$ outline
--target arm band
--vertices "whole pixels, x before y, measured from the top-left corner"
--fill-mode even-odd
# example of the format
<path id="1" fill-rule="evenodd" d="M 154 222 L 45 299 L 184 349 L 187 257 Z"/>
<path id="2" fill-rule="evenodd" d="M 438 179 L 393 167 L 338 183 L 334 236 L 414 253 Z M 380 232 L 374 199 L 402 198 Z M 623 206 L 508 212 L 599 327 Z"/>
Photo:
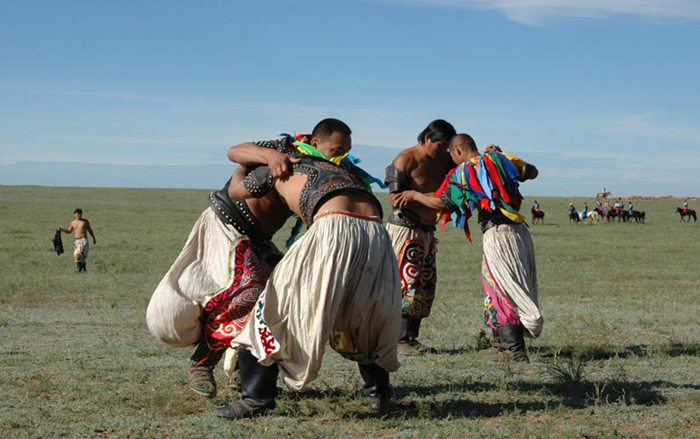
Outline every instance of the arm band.
<path id="1" fill-rule="evenodd" d="M 385 180 L 385 184 L 388 186 L 390 193 L 395 193 L 404 191 L 410 189 L 410 178 L 407 174 L 402 171 L 398 169 L 392 164 L 386 168 Z"/>
<path id="2" fill-rule="evenodd" d="M 448 190 L 444 191 L 440 198 L 441 202 L 442 202 L 446 209 L 452 212 L 459 212 L 459 208 L 452 200 L 448 194 Z"/>
<path id="3" fill-rule="evenodd" d="M 261 198 L 273 189 L 273 179 L 268 166 L 260 166 L 248 173 L 244 179 L 244 185 L 248 193 L 255 198 Z"/>

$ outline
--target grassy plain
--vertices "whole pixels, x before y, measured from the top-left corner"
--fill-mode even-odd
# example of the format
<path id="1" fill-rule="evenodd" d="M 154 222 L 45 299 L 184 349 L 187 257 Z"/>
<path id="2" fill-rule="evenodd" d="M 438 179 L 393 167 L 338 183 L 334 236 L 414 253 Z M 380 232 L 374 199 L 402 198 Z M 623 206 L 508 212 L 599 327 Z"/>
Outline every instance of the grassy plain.
<path id="1" fill-rule="evenodd" d="M 392 376 L 396 391 L 396 408 L 382 417 L 366 412 L 364 398 L 356 392 L 361 381 L 354 365 L 329 350 L 319 380 L 299 394 L 283 387 L 276 411 L 268 417 L 232 423 L 212 417 L 212 407 L 237 394 L 225 388 L 214 401 L 203 400 L 186 388 L 182 370 L 191 351 L 165 347 L 150 336 L 145 324 L 145 310 L 152 291 L 177 255 L 205 203 L 206 191 L 21 187 L 0 187 L 0 341 L 0 436 L 9 437 L 597 437 L 700 437 L 700 364 L 698 353 L 700 334 L 700 224 L 680 224 L 672 209 L 679 203 L 672 200 L 636 201 L 636 207 L 647 212 L 647 224 L 568 225 L 566 206 L 571 199 L 538 198 L 547 215 L 544 225 L 531 225 L 538 261 L 541 306 L 546 325 L 542 337 L 529 343 L 531 365 L 513 365 L 490 362 L 478 349 L 481 344 L 480 231 L 473 223 L 474 245 L 467 245 L 460 231 L 450 230 L 440 234 L 438 297 L 432 314 L 423 324 L 421 341 L 440 350 L 437 354 L 402 359 L 402 368 Z M 57 225 L 67 226 L 75 207 L 82 207 L 93 226 L 99 243 L 92 247 L 87 275 L 77 275 L 71 259 L 72 238 L 64 239 L 68 252 L 57 258 L 49 242 Z"/>

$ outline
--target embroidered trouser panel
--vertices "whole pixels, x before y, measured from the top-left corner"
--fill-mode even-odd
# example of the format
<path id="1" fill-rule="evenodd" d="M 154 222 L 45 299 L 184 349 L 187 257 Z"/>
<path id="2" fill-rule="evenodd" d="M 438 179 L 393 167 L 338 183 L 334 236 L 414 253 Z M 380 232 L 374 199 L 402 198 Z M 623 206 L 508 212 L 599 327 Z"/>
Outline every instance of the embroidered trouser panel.
<path id="1" fill-rule="evenodd" d="M 229 225 L 221 222 L 211 208 L 207 208 L 195 224 L 180 254 L 154 291 L 148 306 L 146 318 L 149 330 L 156 338 L 172 346 L 185 347 L 201 342 L 207 325 L 210 340 L 216 332 L 219 341 L 226 342 L 229 335 L 235 336 L 237 319 L 244 317 L 242 310 L 257 298 L 258 291 L 264 283 L 269 269 L 262 266 L 262 258 L 254 248 L 261 248 L 264 243 L 258 243 L 252 248 L 250 239 Z M 209 306 L 211 311 L 202 325 L 202 306 Z M 267 248 L 272 248 L 271 244 L 265 243 Z"/>
<path id="2" fill-rule="evenodd" d="M 415 228 L 411 228 L 388 223 L 386 228 L 391 238 L 393 248 L 397 258 L 401 283 L 402 305 L 402 317 L 410 319 L 421 319 L 429 316 L 435 296 L 437 277 L 435 262 L 438 242 L 434 235 L 434 231 L 429 230 L 425 231 Z"/>
<path id="3" fill-rule="evenodd" d="M 538 307 L 538 294 L 534 247 L 527 227 L 522 224 L 505 224 L 490 228 L 483 235 L 483 255 L 482 278 L 488 302 L 484 312 L 488 326 L 493 328 L 502 326 L 522 323 L 532 337 L 538 337 L 542 330 L 543 320 Z M 513 310 L 521 322 L 516 323 Z"/>
<path id="4" fill-rule="evenodd" d="M 231 346 L 231 342 L 240 332 L 250 318 L 252 308 L 263 290 L 271 271 L 269 265 L 264 261 L 260 259 L 249 239 L 243 239 L 234 243 L 230 257 L 230 282 L 228 286 L 205 300 L 203 304 L 202 316 L 204 340 L 211 349 L 220 350 Z"/>
<path id="5" fill-rule="evenodd" d="M 481 276 L 485 294 L 484 303 L 484 322 L 490 329 L 496 329 L 500 326 L 515 325 L 520 325 L 521 323 L 516 309 L 506 294 L 500 288 L 494 279 L 485 257 L 482 259 L 481 272 Z"/>

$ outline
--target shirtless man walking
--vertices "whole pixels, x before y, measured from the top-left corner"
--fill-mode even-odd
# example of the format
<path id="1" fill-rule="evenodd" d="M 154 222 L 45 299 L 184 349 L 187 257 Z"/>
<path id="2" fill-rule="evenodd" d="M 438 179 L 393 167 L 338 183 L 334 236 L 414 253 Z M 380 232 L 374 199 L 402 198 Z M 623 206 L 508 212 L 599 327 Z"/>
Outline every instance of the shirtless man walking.
<path id="1" fill-rule="evenodd" d="M 391 165 L 386 168 L 386 183 L 390 189 L 393 212 L 389 218 L 386 228 L 391 238 L 393 247 L 398 260 L 402 295 L 402 329 L 397 351 L 402 355 L 420 355 L 432 351 L 417 340 L 422 319 L 429 316 L 434 299 L 437 277 L 435 261 L 437 246 L 437 241 L 434 236 L 436 219 L 436 211 L 416 202 L 411 202 L 401 209 L 397 204 L 397 198 L 402 191 L 411 190 L 429 194 L 438 189 L 448 171 L 455 166 L 448 151 L 449 142 L 456 132 L 452 124 L 439 119 L 431 122 L 418 136 L 418 143 L 400 153 Z"/>
<path id="2" fill-rule="evenodd" d="M 96 240 L 89 221 L 82 217 L 83 211 L 79 208 L 74 209 L 74 218 L 70 223 L 68 228 L 57 227 L 57 231 L 65 233 L 73 233 L 74 237 L 74 258 L 76 262 L 76 268 L 78 273 L 87 271 L 87 259 L 89 251 L 89 242 L 87 238 L 87 233 L 89 233 L 93 240 L 93 244 L 96 244 Z"/>

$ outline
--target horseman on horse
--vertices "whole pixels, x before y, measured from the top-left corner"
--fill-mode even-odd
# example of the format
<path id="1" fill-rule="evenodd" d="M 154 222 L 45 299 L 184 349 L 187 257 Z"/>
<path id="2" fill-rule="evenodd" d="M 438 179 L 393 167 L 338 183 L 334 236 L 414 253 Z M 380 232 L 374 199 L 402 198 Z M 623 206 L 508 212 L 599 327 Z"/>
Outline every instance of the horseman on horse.
<path id="1" fill-rule="evenodd" d="M 539 219 L 541 223 L 543 223 L 543 219 L 545 215 L 544 211 L 542 211 L 539 204 L 537 200 L 535 200 L 531 209 L 532 219 L 532 223 L 535 224 L 536 220 Z"/>
<path id="2" fill-rule="evenodd" d="M 687 201 L 688 200 L 684 200 L 683 203 L 683 207 L 678 207 L 677 206 L 676 211 L 680 216 L 680 221 L 682 222 L 686 216 L 688 217 L 687 222 L 689 222 L 691 217 L 693 218 L 694 222 L 696 222 L 697 221 L 696 212 L 695 210 L 689 208 Z"/>
<path id="3" fill-rule="evenodd" d="M 569 203 L 569 208 L 568 206 L 570 223 L 573 221 L 577 223 L 581 222 L 580 221 L 579 215 L 574 206 L 572 203 Z"/>

